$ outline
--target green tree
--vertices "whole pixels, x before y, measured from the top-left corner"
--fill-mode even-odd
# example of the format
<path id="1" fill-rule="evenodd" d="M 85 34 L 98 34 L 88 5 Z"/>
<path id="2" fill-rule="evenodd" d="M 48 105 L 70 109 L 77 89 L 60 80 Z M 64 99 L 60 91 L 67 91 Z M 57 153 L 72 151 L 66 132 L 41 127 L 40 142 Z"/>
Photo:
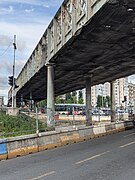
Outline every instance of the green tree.
<path id="1" fill-rule="evenodd" d="M 72 93 L 72 96 L 76 96 L 77 94 L 76 90 L 75 92 L 74 90 Z"/>
<path id="2" fill-rule="evenodd" d="M 76 91 L 74 91 L 74 93 L 73 91 L 71 95 L 71 93 L 67 93 L 66 96 L 66 98 L 65 103 L 70 104 L 74 104 L 72 103 L 76 104 L 77 102 Z"/>
<path id="3" fill-rule="evenodd" d="M 71 93 L 67 93 L 66 96 L 66 100 L 65 98 L 66 102 L 66 104 L 68 100 L 71 99 Z"/>
<path id="4" fill-rule="evenodd" d="M 72 96 L 72 102 L 73 104 L 77 104 L 77 97 L 76 96 Z"/>
<path id="5" fill-rule="evenodd" d="M 102 107 L 102 96 L 98 95 L 97 100 L 97 107 Z"/>
<path id="6" fill-rule="evenodd" d="M 84 104 L 83 98 L 82 91 L 79 91 L 79 95 L 78 102 L 80 104 Z"/>
<path id="7" fill-rule="evenodd" d="M 38 107 L 46 107 L 47 105 L 47 100 L 45 100 L 47 99 L 43 100 L 37 103 Z"/>
<path id="8" fill-rule="evenodd" d="M 77 104 L 77 93 L 78 92 L 74 91 L 72 93 L 71 100 L 72 98 L 72 103 L 75 104 Z"/>
<path id="9" fill-rule="evenodd" d="M 58 95 L 55 99 L 55 103 L 58 104 L 64 104 L 64 100 L 59 96 Z"/>
<path id="10" fill-rule="evenodd" d="M 84 104 L 84 102 L 83 98 L 79 98 L 78 103 L 79 104 Z"/>
<path id="11" fill-rule="evenodd" d="M 106 105 L 109 107 L 111 107 L 111 100 L 110 96 L 106 96 Z"/>

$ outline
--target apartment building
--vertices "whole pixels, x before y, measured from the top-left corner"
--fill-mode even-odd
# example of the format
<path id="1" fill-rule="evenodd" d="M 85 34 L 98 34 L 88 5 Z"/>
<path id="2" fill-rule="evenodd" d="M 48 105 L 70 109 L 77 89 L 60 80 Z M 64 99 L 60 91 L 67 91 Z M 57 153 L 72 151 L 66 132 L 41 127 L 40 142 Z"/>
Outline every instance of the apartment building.
<path id="1" fill-rule="evenodd" d="M 116 80 L 115 83 L 115 106 L 118 107 L 123 107 L 125 108 L 128 104 L 129 100 L 128 95 L 128 77 L 124 78 L 121 78 Z M 103 97 L 110 96 L 110 84 L 111 83 L 107 82 L 104 84 L 100 84 L 92 87 L 91 91 L 91 95 L 92 105 L 94 107 L 96 106 L 98 94 L 99 95 Z M 84 88 L 82 91 L 83 94 L 84 102 L 85 103 L 86 92 Z M 125 100 L 126 98 L 126 102 Z"/>
<path id="2" fill-rule="evenodd" d="M 129 92 L 128 90 L 129 101 L 129 105 L 134 105 L 135 101 L 135 84 L 131 83 L 129 83 L 128 86 Z"/>
<path id="3" fill-rule="evenodd" d="M 121 78 L 116 80 L 115 83 L 115 103 L 116 107 L 123 107 L 125 108 L 128 104 L 129 100 L 128 95 L 128 79 L 127 77 L 125 78 Z"/>

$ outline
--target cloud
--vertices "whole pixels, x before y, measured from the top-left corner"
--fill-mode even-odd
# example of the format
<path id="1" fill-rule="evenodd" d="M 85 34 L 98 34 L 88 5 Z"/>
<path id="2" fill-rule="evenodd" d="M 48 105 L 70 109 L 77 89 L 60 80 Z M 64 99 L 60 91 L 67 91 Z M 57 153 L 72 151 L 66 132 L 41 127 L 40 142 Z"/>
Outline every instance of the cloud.
<path id="1" fill-rule="evenodd" d="M 16 74 L 19 74 L 21 70 L 25 63 L 25 61 L 23 60 L 20 60 L 16 61 Z"/>
<path id="2" fill-rule="evenodd" d="M 26 41 L 22 40 L 23 39 L 18 39 L 16 43 L 17 45 L 17 50 L 20 50 L 18 51 L 23 52 L 26 48 Z"/>
<path id="3" fill-rule="evenodd" d="M 10 75 L 12 75 L 13 69 L 13 65 L 11 64 L 12 63 L 5 60 L 3 64 L 3 62 L 0 62 L 0 72 L 1 70 L 0 75 L 0 83 L 4 82 L 5 78 L 6 77 L 8 77 Z M 16 76 L 20 71 L 23 66 L 24 66 L 25 62 L 25 60 L 17 60 L 15 63 L 15 68 Z M 3 74 L 2 71 L 3 69 L 4 74 L 7 74 L 7 76 L 4 77 L 1 75 Z"/>
<path id="4" fill-rule="evenodd" d="M 14 34 L 16 35 L 16 42 L 17 46 L 16 55 L 16 68 L 15 66 L 16 73 L 16 78 L 18 73 L 19 74 L 22 68 L 28 59 L 35 48 L 46 29 L 53 16 L 59 7 L 63 0 L 44 0 L 46 1 L 40 0 L 3 0 L 1 1 L 0 2 L 0 16 L 1 14 L 0 22 L 0 95 L 4 95 L 7 99 L 8 90 L 11 88 L 8 85 L 8 76 L 12 76 L 13 66 L 13 45 L 12 45 Z M 11 47 L 9 49 L 8 47 L 10 43 L 11 43 Z M 3 54 L 3 52 L 8 48 L 8 50 Z"/>
<path id="5" fill-rule="evenodd" d="M 5 60 L 4 60 L 0 62 L 0 78 L 1 76 L 2 75 L 7 73 L 8 74 L 12 74 L 12 67 L 11 63 Z"/>
<path id="6" fill-rule="evenodd" d="M 3 0 L 5 1 L 0 1 L 0 4 L 6 4 L 10 2 L 11 5 L 11 3 L 14 4 L 12 3 L 17 4 L 15 3 L 21 4 L 25 4 L 39 6 L 44 6 L 42 5 L 49 6 L 58 6 L 58 4 L 60 4 L 65 0 L 59 0 L 59 3 L 58 0 L 46 0 L 46 2 L 42 0 L 22 0 L 24 1 L 20 0 L 9 0 L 11 1 L 7 0 Z"/>
<path id="7" fill-rule="evenodd" d="M 8 44 L 14 40 L 10 37 L 11 36 L 6 35 L 0 35 L 0 47 L 6 46 L 10 45 Z"/>
<path id="8" fill-rule="evenodd" d="M 48 20 L 43 23 L 42 22 L 37 24 L 35 23 L 26 23 L 20 24 L 22 23 L 15 23 L 17 24 L 12 23 L 0 22 L 0 27 L 3 27 L 1 31 L 0 40 L 0 47 L 9 45 L 9 43 L 13 38 L 13 31 L 15 35 L 16 33 L 16 37 L 17 51 L 23 52 L 26 53 L 21 55 L 25 56 L 28 60 L 29 55 L 30 56 L 36 45 L 40 39 L 46 28 L 48 23 Z M 6 35 L 3 35 L 4 34 Z"/>
<path id="9" fill-rule="evenodd" d="M 43 5 L 43 7 L 47 8 L 51 8 L 50 7 L 49 5 Z"/>
<path id="10" fill-rule="evenodd" d="M 8 8 L 0 8 L 0 14 L 9 14 L 14 12 L 13 6 L 9 6 Z"/>
<path id="11" fill-rule="evenodd" d="M 0 87 L 3 86 L 5 86 L 5 82 L 7 81 L 7 77 L 5 76 L 1 76 L 0 79 Z"/>
<path id="12" fill-rule="evenodd" d="M 13 44 L 13 36 L 11 39 L 11 36 L 5 35 L 0 35 L 0 47 L 1 47 L 5 48 L 3 47 L 9 48 L 7 47 L 12 46 L 13 48 L 12 42 Z M 26 41 L 22 40 L 23 39 L 18 39 L 16 45 L 17 43 L 17 49 L 21 52 L 23 52 L 26 48 Z M 4 49 L 3 50 L 4 52 Z"/>
<path id="13" fill-rule="evenodd" d="M 26 14 L 27 13 L 30 13 L 34 11 L 33 7 L 32 9 L 25 9 Z"/>

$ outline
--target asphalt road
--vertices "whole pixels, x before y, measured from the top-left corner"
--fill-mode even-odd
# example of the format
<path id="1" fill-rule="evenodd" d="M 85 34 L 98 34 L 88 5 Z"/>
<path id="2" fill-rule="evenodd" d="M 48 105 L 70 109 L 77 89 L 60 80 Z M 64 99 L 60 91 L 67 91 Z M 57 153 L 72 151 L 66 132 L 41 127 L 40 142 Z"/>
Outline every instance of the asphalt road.
<path id="1" fill-rule="evenodd" d="M 0 180 L 135 180 L 135 129 L 127 131 L 87 141 L 79 143 L 73 144 L 58 148 L 37 153 L 26 156 L 0 162 Z"/>

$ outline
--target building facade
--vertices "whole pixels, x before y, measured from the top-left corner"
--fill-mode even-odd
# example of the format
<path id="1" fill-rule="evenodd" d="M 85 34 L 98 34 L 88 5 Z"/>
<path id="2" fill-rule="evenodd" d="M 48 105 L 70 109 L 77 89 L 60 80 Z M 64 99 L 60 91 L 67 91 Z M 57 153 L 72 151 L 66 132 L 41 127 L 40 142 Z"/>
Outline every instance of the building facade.
<path id="1" fill-rule="evenodd" d="M 135 102 L 135 84 L 131 83 L 129 83 L 128 86 L 129 92 L 128 90 L 129 94 L 129 105 L 133 106 Z"/>
<path id="2" fill-rule="evenodd" d="M 4 96 L 0 96 L 0 109 L 4 107 Z"/>
<path id="3" fill-rule="evenodd" d="M 125 78 L 121 78 L 116 80 L 115 83 L 115 104 L 116 108 L 124 107 L 124 109 L 127 105 L 128 106 L 129 99 L 128 90 L 128 77 Z M 110 96 L 110 84 L 111 83 L 107 82 L 104 84 L 100 84 L 92 87 L 91 91 L 91 95 L 92 105 L 94 107 L 96 107 L 97 103 L 97 99 L 98 95 L 102 96 L 103 97 Z M 84 102 L 85 103 L 86 92 L 84 88 L 83 91 L 82 89 Z"/>

